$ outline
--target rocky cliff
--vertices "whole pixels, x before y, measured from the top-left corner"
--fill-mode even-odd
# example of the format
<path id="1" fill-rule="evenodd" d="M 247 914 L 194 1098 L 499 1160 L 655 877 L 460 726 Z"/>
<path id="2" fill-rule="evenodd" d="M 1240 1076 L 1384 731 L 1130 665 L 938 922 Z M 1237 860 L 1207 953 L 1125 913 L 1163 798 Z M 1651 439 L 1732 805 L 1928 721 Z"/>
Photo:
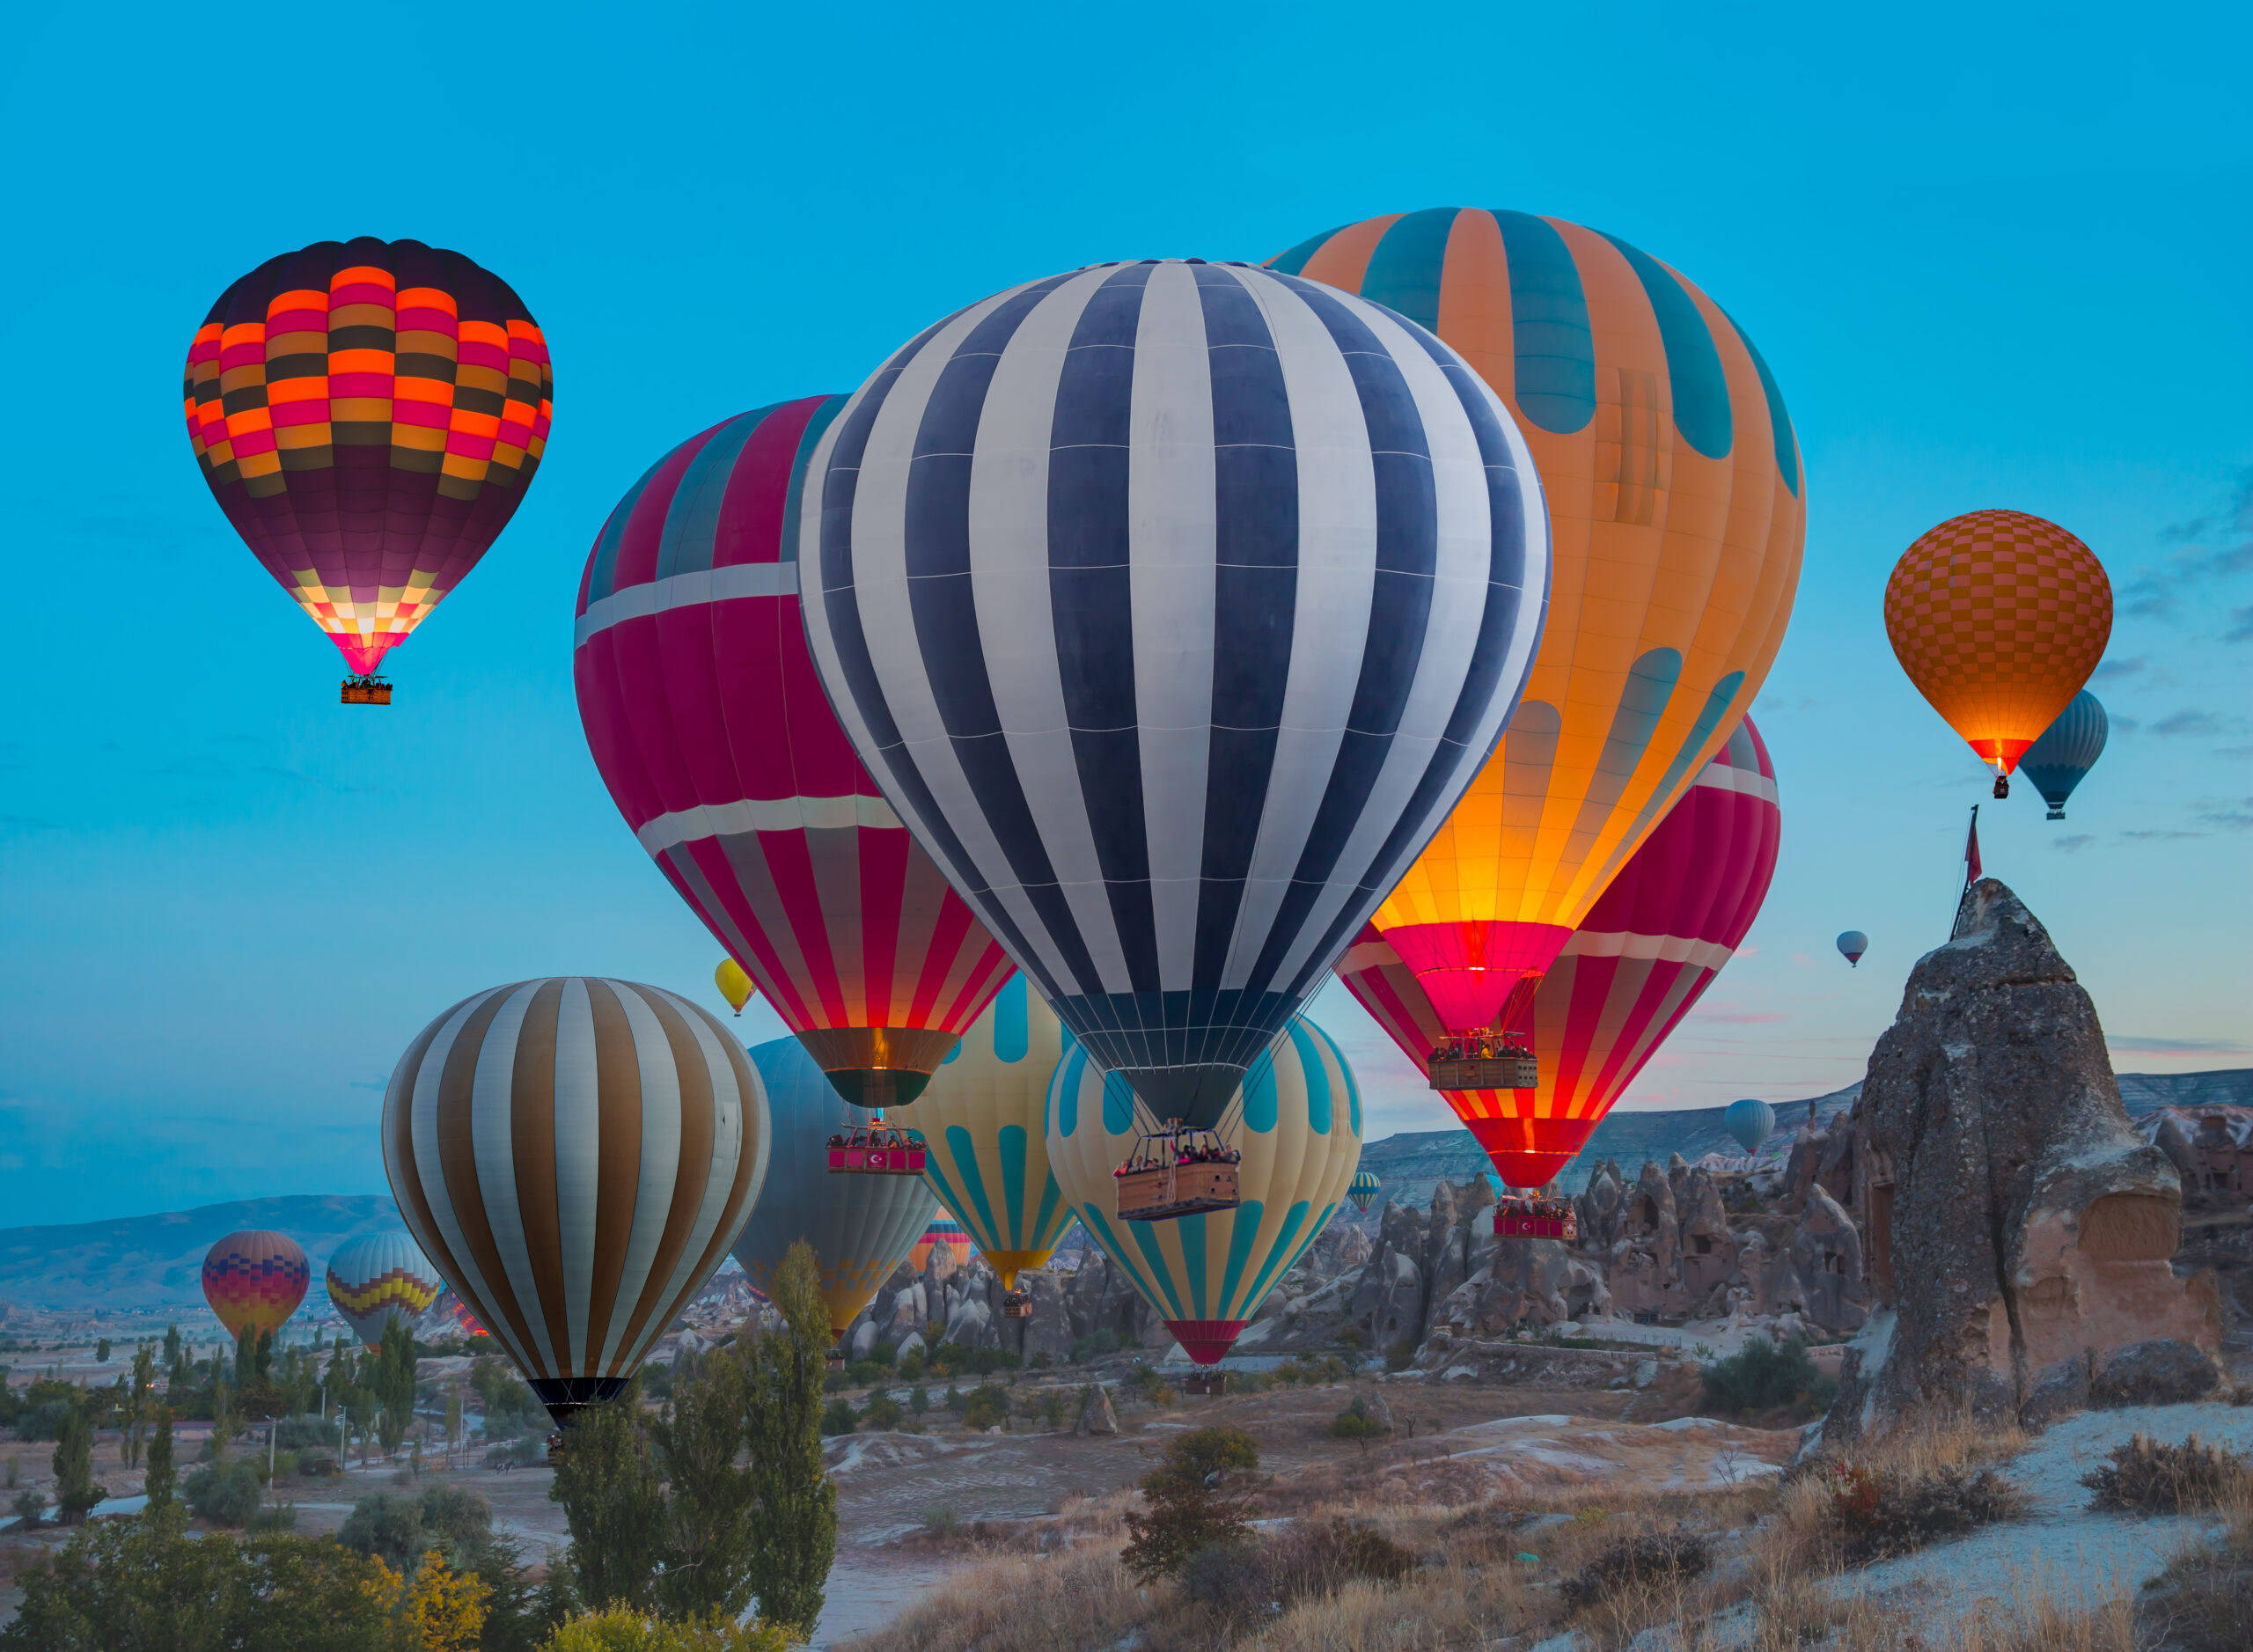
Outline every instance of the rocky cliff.
<path id="1" fill-rule="evenodd" d="M 2125 1383 L 2149 1390 L 2136 1370 L 2169 1369 L 2175 1386 L 2212 1387 L 2220 1309 L 2211 1279 L 2178 1279 L 2172 1263 L 2181 1236 L 2181 1182 L 2165 1152 L 2133 1130 L 2110 1065 L 2095 1008 L 2039 921 L 2006 885 L 1988 878 L 1967 892 L 1952 939 L 1915 966 L 1897 1017 L 1872 1054 L 1846 1151 L 1856 1207 L 1868 1232 L 1881 1311 L 1849 1358 L 1824 1436 L 1832 1443 L 1958 1406 L 2037 1423 Z"/>

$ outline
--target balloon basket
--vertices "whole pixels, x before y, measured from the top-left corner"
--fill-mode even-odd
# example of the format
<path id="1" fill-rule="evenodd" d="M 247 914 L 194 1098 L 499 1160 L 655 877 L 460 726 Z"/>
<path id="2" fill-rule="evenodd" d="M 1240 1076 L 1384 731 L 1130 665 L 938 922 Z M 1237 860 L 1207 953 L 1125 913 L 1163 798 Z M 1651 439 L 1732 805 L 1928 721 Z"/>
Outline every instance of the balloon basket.
<path id="1" fill-rule="evenodd" d="M 1031 1293 L 1024 1291 L 1011 1290 L 1005 1294 L 1002 1309 L 1003 1317 L 1007 1318 L 1029 1320 L 1032 1317 L 1033 1305 Z"/>
<path id="2" fill-rule="evenodd" d="M 2008 776 L 1999 773 L 1995 779 L 1992 789 L 1992 797 L 1997 800 L 2007 799 L 2009 795 Z"/>
<path id="3" fill-rule="evenodd" d="M 833 1173 L 847 1173 L 921 1176 L 927 1162 L 927 1145 L 920 1132 L 882 1126 L 859 1126 L 848 1132 L 833 1134 L 828 1141 L 827 1170 Z"/>
<path id="4" fill-rule="evenodd" d="M 1123 1221 L 1165 1221 L 1203 1213 L 1230 1209 L 1238 1207 L 1240 1152 L 1222 1145 L 1212 1131 L 1176 1126 L 1139 1139 L 1128 1161 L 1115 1170 L 1119 1218 Z"/>
<path id="5" fill-rule="evenodd" d="M 341 686 L 341 703 L 348 705 L 359 704 L 388 705 L 392 703 L 393 686 L 374 673 L 344 679 Z"/>
<path id="6" fill-rule="evenodd" d="M 2062 808 L 2052 808 L 2047 812 L 2045 819 L 2049 820 L 2064 820 L 2066 817 L 2065 811 Z"/>
<path id="7" fill-rule="evenodd" d="M 1511 1039 L 1471 1034 L 1450 1037 L 1430 1053 L 1427 1064 L 1430 1089 L 1443 1091 L 1534 1089 L 1538 1085 L 1538 1059 Z"/>
<path id="8" fill-rule="evenodd" d="M 1181 1377 L 1179 1384 L 1181 1391 L 1186 1395 L 1216 1397 L 1223 1396 L 1226 1391 L 1226 1372 L 1217 1369 L 1195 1369 Z"/>
<path id="9" fill-rule="evenodd" d="M 1577 1212 L 1568 1200 L 1529 1199 L 1506 1195 L 1496 1206 L 1493 1229 L 1497 1237 L 1543 1238 L 1571 1243 L 1578 1239 Z"/>

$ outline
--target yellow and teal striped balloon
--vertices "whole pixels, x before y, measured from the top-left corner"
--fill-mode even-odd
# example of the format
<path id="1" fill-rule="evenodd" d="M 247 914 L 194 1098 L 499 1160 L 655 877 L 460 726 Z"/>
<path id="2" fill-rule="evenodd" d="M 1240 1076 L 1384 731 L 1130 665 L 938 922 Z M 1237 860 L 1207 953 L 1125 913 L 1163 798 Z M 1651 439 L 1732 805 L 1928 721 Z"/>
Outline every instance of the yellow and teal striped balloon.
<path id="1" fill-rule="evenodd" d="M 960 1223 L 1008 1289 L 1021 1268 L 1042 1267 L 1074 1216 L 1053 1173 L 1041 1122 L 1049 1083 L 1060 1057 L 1065 1033 L 1056 1016 L 1017 973 L 1012 976 L 936 1071 L 927 1088 L 900 1120 L 924 1133 L 928 1149 L 924 1181 Z"/>
<path id="2" fill-rule="evenodd" d="M 1049 1156 L 1067 1201 L 1114 1267 L 1120 1268 L 1198 1364 L 1214 1364 L 1225 1354 L 1273 1285 L 1334 1215 L 1359 1165 L 1362 1127 L 1361 1103 L 1352 1069 L 1334 1039 L 1310 1021 L 1298 1016 L 1251 1068 L 1222 1116 L 1222 1135 L 1242 1152 L 1239 1207 L 1161 1222 L 1120 1222 L 1113 1171 L 1131 1151 L 1137 1130 L 1156 1127 L 1124 1079 L 1104 1073 L 1075 1042 L 1068 1043 L 1048 1090 L 1046 1125 Z"/>

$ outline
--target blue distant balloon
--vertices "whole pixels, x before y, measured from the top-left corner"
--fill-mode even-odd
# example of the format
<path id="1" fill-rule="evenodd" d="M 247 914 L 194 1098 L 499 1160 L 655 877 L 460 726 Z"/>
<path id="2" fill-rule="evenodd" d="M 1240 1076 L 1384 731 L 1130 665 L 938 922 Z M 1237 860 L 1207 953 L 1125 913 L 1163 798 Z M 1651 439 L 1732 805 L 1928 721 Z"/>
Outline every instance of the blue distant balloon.
<path id="1" fill-rule="evenodd" d="M 1723 1123 L 1728 1133 L 1749 1154 L 1757 1155 L 1761 1146 L 1773 1131 L 1775 1121 L 1774 1109 L 1767 1103 L 1753 1098 L 1734 1101 L 1725 1109 Z"/>
<path id="2" fill-rule="evenodd" d="M 1859 958 L 1866 953 L 1869 943 L 1868 936 L 1861 931 L 1850 930 L 1841 933 L 1837 938 L 1836 944 L 1838 949 L 1852 966 L 1858 967 Z"/>
<path id="3" fill-rule="evenodd" d="M 2099 758 L 2106 745 L 2110 721 L 2101 702 L 2084 688 L 2022 757 L 2018 771 L 2030 778 L 2049 805 L 2048 820 L 2065 819 L 2064 805 L 2073 789 Z"/>

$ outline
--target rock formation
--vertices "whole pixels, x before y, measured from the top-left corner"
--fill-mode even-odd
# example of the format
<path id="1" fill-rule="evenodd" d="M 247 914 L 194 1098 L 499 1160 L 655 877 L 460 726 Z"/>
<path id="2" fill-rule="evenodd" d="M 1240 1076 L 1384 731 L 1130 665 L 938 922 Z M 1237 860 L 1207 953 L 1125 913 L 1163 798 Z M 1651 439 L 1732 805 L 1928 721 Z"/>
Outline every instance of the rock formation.
<path id="1" fill-rule="evenodd" d="M 1896 1021 L 1876 1045 L 1853 1119 L 1855 1204 L 1868 1228 L 1882 1307 L 1846 1361 L 1838 1399 L 1824 1424 L 1826 1444 L 1956 1406 L 2037 1422 L 2080 1402 L 2119 1350 L 2146 1343 L 2136 1362 L 2146 1371 L 2210 1369 L 2219 1335 L 2219 1301 L 2210 1279 L 2177 1280 L 2170 1264 L 2180 1237 L 2180 1182 L 2174 1164 L 2129 1127 L 2094 1006 L 2040 923 L 2005 885 L 1988 878 L 1966 893 L 1952 939 L 1916 965 Z"/>

